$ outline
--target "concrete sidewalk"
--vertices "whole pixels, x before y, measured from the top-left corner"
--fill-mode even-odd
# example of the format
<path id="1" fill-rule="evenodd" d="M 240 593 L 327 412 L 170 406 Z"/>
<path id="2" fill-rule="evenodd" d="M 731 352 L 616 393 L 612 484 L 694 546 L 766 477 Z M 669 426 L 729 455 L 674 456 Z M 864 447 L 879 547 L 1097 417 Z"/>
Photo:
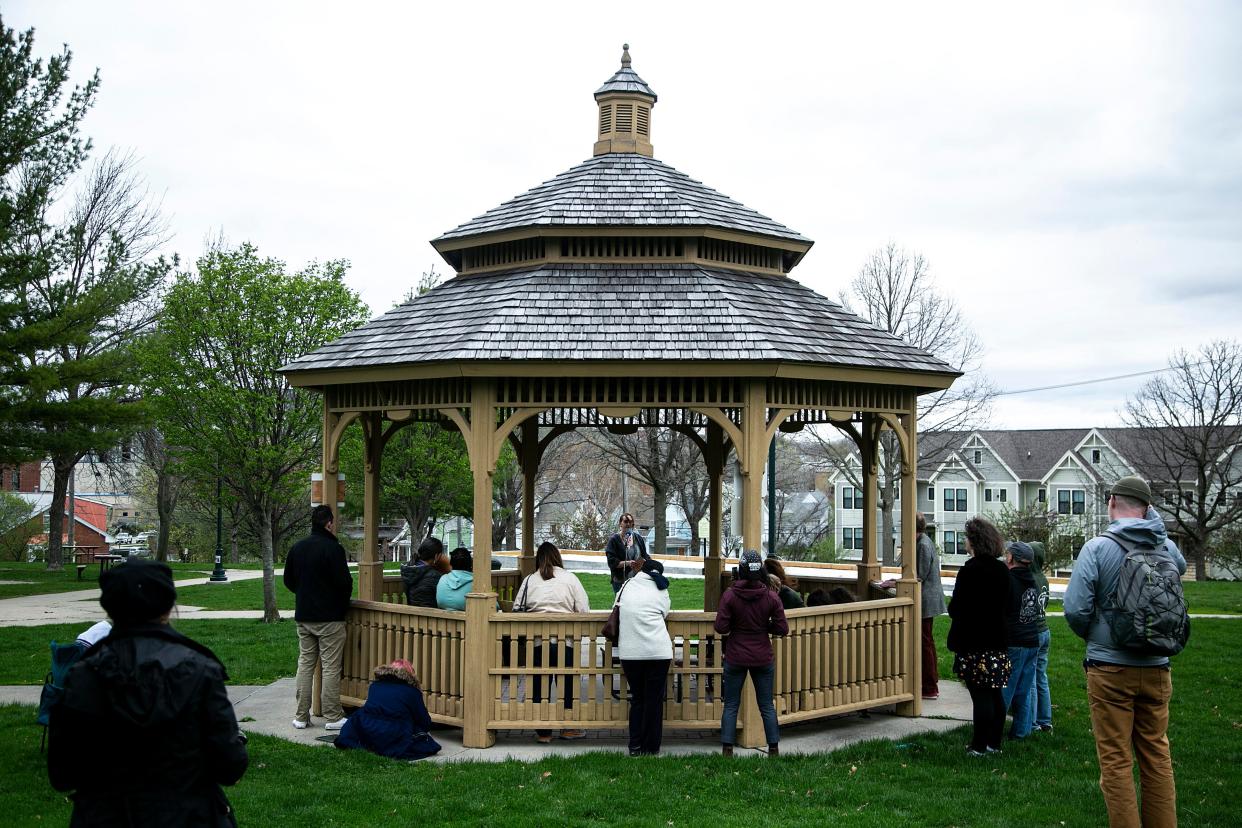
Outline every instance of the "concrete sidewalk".
<path id="1" fill-rule="evenodd" d="M 34 626 L 46 624 L 77 623 L 88 625 L 105 619 L 106 615 L 99 604 L 100 591 L 97 587 L 79 590 L 0 599 L 0 626 Z M 173 621 L 206 618 L 263 618 L 262 610 L 213 610 L 178 604 L 174 611 Z M 258 579 L 262 577 L 262 570 L 239 569 L 226 571 L 230 581 Z M 175 580 L 178 589 L 211 583 L 208 577 Z M 281 611 L 281 618 L 292 618 L 293 611 Z M 278 578 L 284 570 L 277 570 L 275 574 Z"/>
<path id="2" fill-rule="evenodd" d="M 942 732 L 960 727 L 972 718 L 969 695 L 959 683 L 941 680 L 941 698 L 923 702 L 924 716 L 917 718 L 899 717 L 890 712 L 851 713 L 832 719 L 782 728 L 782 754 L 809 754 L 829 752 L 866 740 L 885 739 L 899 742 L 919 734 Z M 446 728 L 432 733 L 443 749 L 430 762 L 501 762 L 511 759 L 532 763 L 548 756 L 573 756 L 593 752 L 627 753 L 628 740 L 625 730 L 588 730 L 587 739 L 571 741 L 558 740 L 548 745 L 536 744 L 534 731 L 499 731 L 495 745 L 482 750 L 463 747 L 459 728 Z M 265 686 L 228 686 L 228 691 L 241 727 L 248 732 L 266 734 L 309 746 L 329 746 L 321 719 L 314 719 L 311 727 L 300 731 L 292 727 L 295 680 L 287 677 Z M 718 732 L 666 730 L 662 752 L 667 755 L 706 755 L 720 752 Z M 37 705 L 41 686 L 9 686 L 0 688 L 0 702 Z M 738 756 L 763 752 L 737 749 Z"/>

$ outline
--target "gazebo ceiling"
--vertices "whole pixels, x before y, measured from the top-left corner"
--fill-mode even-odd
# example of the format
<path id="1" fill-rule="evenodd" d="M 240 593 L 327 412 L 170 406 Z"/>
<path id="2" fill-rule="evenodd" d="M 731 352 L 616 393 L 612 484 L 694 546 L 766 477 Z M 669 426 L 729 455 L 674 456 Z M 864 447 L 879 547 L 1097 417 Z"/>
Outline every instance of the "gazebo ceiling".
<path id="1" fill-rule="evenodd" d="M 315 387 L 359 382 L 463 376 L 716 376 L 785 377 L 898 385 L 923 391 L 948 387 L 959 374 L 952 366 L 865 321 L 785 275 L 811 247 L 813 241 L 651 157 L 651 112 L 656 96 L 632 69 L 627 45 L 620 70 L 595 93 L 600 112 L 594 157 L 435 239 L 432 243 L 460 275 L 282 368 L 295 385 Z"/>

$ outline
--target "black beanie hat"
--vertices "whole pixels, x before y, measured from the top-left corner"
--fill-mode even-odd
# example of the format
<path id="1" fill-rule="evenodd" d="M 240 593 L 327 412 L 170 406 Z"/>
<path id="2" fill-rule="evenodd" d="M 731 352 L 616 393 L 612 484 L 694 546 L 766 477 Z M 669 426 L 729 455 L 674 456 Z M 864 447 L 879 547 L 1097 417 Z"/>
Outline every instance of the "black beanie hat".
<path id="1" fill-rule="evenodd" d="M 155 620 L 167 613 L 175 603 L 176 593 L 171 569 L 164 563 L 133 559 L 108 570 L 100 578 L 101 595 L 99 603 L 116 624 L 132 624 Z"/>

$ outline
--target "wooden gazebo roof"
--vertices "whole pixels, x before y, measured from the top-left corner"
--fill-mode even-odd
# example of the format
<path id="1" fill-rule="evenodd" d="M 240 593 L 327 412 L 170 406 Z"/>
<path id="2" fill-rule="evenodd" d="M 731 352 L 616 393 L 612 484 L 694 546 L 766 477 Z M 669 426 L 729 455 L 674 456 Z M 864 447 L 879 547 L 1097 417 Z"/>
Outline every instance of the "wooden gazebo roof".
<path id="1" fill-rule="evenodd" d="M 431 243 L 457 272 L 456 277 L 284 367 L 296 385 L 321 386 L 347 382 L 476 375 L 494 365 L 497 375 L 546 374 L 554 362 L 563 374 L 572 363 L 584 374 L 634 373 L 641 362 L 649 372 L 662 363 L 696 364 L 704 373 L 719 376 L 725 369 L 750 376 L 782 376 L 892 384 L 923 390 L 946 387 L 958 373 L 943 361 L 870 324 L 786 275 L 814 244 L 811 240 L 648 155 L 653 92 L 631 68 L 627 46 L 620 70 L 595 93 L 601 110 L 596 156 L 438 237 Z"/>

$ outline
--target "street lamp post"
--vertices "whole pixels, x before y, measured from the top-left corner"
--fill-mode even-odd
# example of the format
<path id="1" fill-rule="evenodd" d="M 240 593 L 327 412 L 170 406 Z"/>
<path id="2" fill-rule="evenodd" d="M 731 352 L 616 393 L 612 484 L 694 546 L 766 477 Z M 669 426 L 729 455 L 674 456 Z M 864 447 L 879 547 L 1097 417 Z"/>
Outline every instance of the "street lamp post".
<path id="1" fill-rule="evenodd" d="M 216 540 L 213 571 L 208 582 L 217 583 L 223 583 L 228 581 L 227 575 L 222 565 L 222 478 L 218 474 L 217 479 L 216 504 Z"/>

